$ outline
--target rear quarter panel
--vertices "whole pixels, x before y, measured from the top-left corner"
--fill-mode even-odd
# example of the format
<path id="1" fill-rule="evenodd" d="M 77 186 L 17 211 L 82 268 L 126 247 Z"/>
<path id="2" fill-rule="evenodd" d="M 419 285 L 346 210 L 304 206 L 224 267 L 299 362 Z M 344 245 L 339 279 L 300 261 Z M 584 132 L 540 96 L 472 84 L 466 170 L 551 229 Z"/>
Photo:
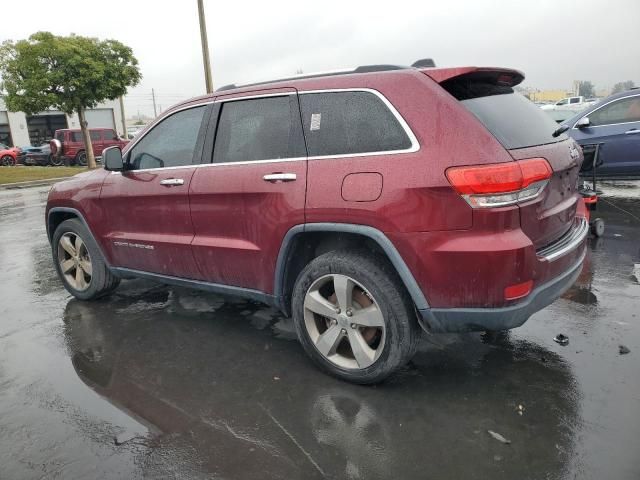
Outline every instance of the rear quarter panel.
<path id="1" fill-rule="evenodd" d="M 429 77 L 417 71 L 402 71 L 377 75 L 361 75 L 356 85 L 352 76 L 323 79 L 322 88 L 370 88 L 379 91 L 391 102 L 411 128 L 421 148 L 416 152 L 384 155 L 309 160 L 306 208 L 307 222 L 337 222 L 369 225 L 385 232 L 408 232 L 468 229 L 472 227 L 472 209 L 451 187 L 444 172 L 449 166 L 512 161 L 511 157 L 486 129 L 450 95 Z M 344 179 L 347 175 L 360 172 L 377 172 L 383 176 L 383 191 L 376 200 L 364 202 L 348 201 L 344 199 L 341 190 Z M 321 87 L 311 81 L 309 86 L 299 86 L 299 91 L 312 90 Z"/>

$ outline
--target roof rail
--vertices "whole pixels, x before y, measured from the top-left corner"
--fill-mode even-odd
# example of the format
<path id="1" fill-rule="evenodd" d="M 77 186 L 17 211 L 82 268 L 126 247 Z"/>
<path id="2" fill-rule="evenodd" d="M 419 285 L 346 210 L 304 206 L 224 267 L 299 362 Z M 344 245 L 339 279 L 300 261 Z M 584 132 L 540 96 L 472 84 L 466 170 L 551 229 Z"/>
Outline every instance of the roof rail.
<path id="1" fill-rule="evenodd" d="M 242 87 L 249 87 L 278 82 L 332 76 L 362 73 L 369 73 L 387 71 L 407 69 L 411 67 L 383 64 L 378 65 L 369 65 L 359 66 L 355 68 L 346 70 L 338 70 L 312 73 L 308 74 L 302 74 L 289 77 L 240 85 L 232 84 L 225 85 L 216 89 L 216 92 L 224 91 Z"/>

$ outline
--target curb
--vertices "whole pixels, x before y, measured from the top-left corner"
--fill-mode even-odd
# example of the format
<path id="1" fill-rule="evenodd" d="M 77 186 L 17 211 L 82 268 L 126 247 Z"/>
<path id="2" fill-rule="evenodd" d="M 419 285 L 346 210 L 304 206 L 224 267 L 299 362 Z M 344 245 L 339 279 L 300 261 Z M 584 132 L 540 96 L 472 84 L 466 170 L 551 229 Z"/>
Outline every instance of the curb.
<path id="1" fill-rule="evenodd" d="M 0 190 L 9 189 L 18 189 L 32 187 L 41 186 L 45 186 L 53 184 L 72 177 L 59 177 L 47 179 L 19 182 L 4 184 L 0 184 Z"/>

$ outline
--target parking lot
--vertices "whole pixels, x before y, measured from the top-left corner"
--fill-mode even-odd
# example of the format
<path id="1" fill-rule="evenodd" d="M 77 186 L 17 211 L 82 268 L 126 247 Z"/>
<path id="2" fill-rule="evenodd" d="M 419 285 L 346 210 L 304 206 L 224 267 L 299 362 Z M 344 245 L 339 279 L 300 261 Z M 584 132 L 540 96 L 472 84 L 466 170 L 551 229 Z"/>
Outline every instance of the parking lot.
<path id="1" fill-rule="evenodd" d="M 492 337 L 481 334 L 425 335 L 412 363 L 388 382 L 374 387 L 361 387 L 338 381 L 319 372 L 303 354 L 289 321 L 259 304 L 140 281 L 124 281 L 114 295 L 101 301 L 84 303 L 73 299 L 64 289 L 53 268 L 44 226 L 44 210 L 48 187 L 0 191 L 0 299 L 0 478 L 370 478 L 640 479 L 640 382 L 640 183 L 607 184 L 598 212 L 607 222 L 605 237 L 591 240 L 585 268 L 577 282 L 564 297 L 507 335 Z M 570 338 L 565 347 L 552 340 L 559 332 Z M 495 432 L 511 443 L 496 440 L 488 431 Z M 631 351 L 621 356 L 620 344 Z"/>

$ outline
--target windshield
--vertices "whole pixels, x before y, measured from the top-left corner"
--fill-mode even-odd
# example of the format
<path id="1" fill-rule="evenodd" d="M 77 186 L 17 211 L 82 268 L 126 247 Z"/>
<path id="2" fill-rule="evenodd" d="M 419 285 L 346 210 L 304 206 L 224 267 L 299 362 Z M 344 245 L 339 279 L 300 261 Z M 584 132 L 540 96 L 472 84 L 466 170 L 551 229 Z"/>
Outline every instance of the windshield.
<path id="1" fill-rule="evenodd" d="M 566 135 L 552 136 L 557 127 L 557 123 L 531 101 L 507 86 L 499 86 L 488 83 L 459 80 L 443 86 L 467 108 L 470 112 L 474 114 L 506 149 L 516 149 L 557 142 L 567 139 Z"/>

